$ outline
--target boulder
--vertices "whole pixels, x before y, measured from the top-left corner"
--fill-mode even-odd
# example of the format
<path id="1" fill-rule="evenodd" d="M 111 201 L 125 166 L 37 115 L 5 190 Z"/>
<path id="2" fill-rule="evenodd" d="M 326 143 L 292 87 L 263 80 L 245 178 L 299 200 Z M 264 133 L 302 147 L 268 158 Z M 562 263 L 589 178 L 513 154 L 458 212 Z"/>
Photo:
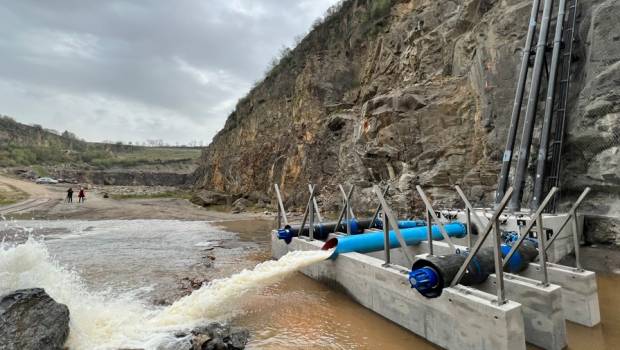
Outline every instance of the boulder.
<path id="1" fill-rule="evenodd" d="M 196 328 L 191 332 L 194 337 L 194 349 L 211 350 L 217 350 L 224 349 L 233 350 L 244 349 L 249 339 L 249 330 L 242 328 L 232 327 L 215 322 L 213 322 L 205 326 Z"/>
<path id="2" fill-rule="evenodd" d="M 239 350 L 244 349 L 247 344 L 249 337 L 248 329 L 233 327 L 215 322 L 213 322 L 207 325 L 195 328 L 190 333 L 182 332 L 178 332 L 164 342 L 158 345 L 157 350 Z"/>
<path id="3" fill-rule="evenodd" d="M 19 290 L 4 296 L 0 300 L 0 350 L 48 350 L 62 349 L 69 333 L 69 311 L 66 305 L 57 303 L 41 288 Z"/>
<path id="4" fill-rule="evenodd" d="M 253 203 L 247 199 L 243 198 L 239 198 L 233 203 L 232 208 L 232 212 L 234 213 L 238 213 L 246 211 L 248 206 L 249 206 Z"/>
<path id="5" fill-rule="evenodd" d="M 205 207 L 216 205 L 229 205 L 231 200 L 230 196 L 223 193 L 213 191 L 203 190 L 193 195 L 191 199 L 192 203 Z"/>

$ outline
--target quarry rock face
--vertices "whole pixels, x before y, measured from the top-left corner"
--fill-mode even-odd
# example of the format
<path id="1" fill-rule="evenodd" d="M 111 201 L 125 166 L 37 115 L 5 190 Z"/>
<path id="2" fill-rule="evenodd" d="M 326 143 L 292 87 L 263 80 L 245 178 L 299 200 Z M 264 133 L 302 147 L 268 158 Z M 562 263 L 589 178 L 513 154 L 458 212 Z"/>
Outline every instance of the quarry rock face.
<path id="1" fill-rule="evenodd" d="M 53 350 L 62 349 L 69 333 L 69 309 L 64 305 L 56 302 L 40 288 L 19 290 L 4 296 L 0 300 L 0 350 Z"/>
<path id="2" fill-rule="evenodd" d="M 413 214 L 423 206 L 414 185 L 421 185 L 437 207 L 463 206 L 452 186 L 459 183 L 474 205 L 490 206 L 497 183 L 501 158 L 506 140 L 520 62 L 531 9 L 530 0 L 399 1 L 349 0 L 317 27 L 239 103 L 204 154 L 193 179 L 197 187 L 235 195 L 257 192 L 273 197 L 273 183 L 280 185 L 286 205 L 299 207 L 307 203 L 308 183 L 318 184 L 320 205 L 328 210 L 336 209 L 341 200 L 337 185 L 356 186 L 353 201 L 357 211 L 371 211 L 376 204 L 372 184 L 390 184 L 389 201 L 400 214 Z M 584 206 L 585 213 L 607 218 L 601 228 L 620 227 L 608 221 L 620 217 L 620 93 L 617 87 L 620 80 L 620 37 L 616 20 L 620 17 L 620 3 L 613 0 L 579 1 L 577 39 L 575 43 L 568 121 L 562 176 L 562 201 L 567 203 L 589 185 L 594 189 Z M 529 206 L 535 160 L 530 160 L 528 183 L 525 190 L 524 207 Z M 536 154 L 542 116 L 538 112 L 532 154 Z M 593 232 L 603 235 L 606 241 L 620 242 L 617 232 Z"/>

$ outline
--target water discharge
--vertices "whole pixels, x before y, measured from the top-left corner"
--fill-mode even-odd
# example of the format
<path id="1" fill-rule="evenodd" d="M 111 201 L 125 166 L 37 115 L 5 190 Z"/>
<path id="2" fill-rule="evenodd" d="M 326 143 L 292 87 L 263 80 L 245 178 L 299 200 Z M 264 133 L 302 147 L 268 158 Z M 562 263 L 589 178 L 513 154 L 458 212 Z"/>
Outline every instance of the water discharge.
<path id="1" fill-rule="evenodd" d="M 110 349 L 126 347 L 154 348 L 167 339 L 174 330 L 187 329 L 210 320 L 228 317 L 242 297 L 249 293 L 277 282 L 291 273 L 329 257 L 331 251 L 294 251 L 275 261 L 267 261 L 259 264 L 251 270 L 244 270 L 229 277 L 215 280 L 164 308 L 156 308 L 142 302 L 133 294 L 113 295 L 106 291 L 90 292 L 76 272 L 63 267 L 50 255 L 46 247 L 42 242 L 29 238 L 25 243 L 16 245 L 4 243 L 0 244 L 0 296 L 17 289 L 40 287 L 45 289 L 48 294 L 57 301 L 68 306 L 71 315 L 69 340 L 66 345 L 72 349 Z"/>

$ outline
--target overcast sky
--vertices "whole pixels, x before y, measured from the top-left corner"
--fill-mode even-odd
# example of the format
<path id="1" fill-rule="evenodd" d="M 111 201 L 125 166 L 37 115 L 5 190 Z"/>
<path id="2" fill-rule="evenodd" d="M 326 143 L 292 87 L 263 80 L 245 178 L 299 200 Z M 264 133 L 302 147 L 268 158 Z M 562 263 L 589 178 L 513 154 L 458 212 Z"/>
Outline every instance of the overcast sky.
<path id="1" fill-rule="evenodd" d="M 69 130 L 90 141 L 143 141 L 147 139 L 162 139 L 172 144 L 198 140 L 208 142 L 222 126 L 238 99 L 247 93 L 253 83 L 262 78 L 269 62 L 283 45 L 292 46 L 295 36 L 305 33 L 315 19 L 337 0 L 173 0 L 142 1 L 56 0 L 0 0 L 0 114 L 10 116 L 23 123 L 37 123 L 60 131 Z"/>

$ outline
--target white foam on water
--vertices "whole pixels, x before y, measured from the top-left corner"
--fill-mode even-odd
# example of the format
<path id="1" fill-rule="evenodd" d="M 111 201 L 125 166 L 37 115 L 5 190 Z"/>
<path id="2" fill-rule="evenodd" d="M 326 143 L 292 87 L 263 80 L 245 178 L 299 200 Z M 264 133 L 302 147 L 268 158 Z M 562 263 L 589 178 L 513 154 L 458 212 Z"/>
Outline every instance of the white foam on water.
<path id="1" fill-rule="evenodd" d="M 0 296 L 18 289 L 31 288 L 44 288 L 53 299 L 68 306 L 70 313 L 70 334 L 66 345 L 71 349 L 115 349 L 123 347 L 133 347 L 153 349 L 170 340 L 171 331 L 187 329 L 210 320 L 224 318 L 238 307 L 240 298 L 248 293 L 277 282 L 294 271 L 326 259 L 330 256 L 331 251 L 293 251 L 276 261 L 268 261 L 258 264 L 253 270 L 244 270 L 227 278 L 215 280 L 165 308 L 157 308 L 140 301 L 134 294 L 114 295 L 108 291 L 89 291 L 77 273 L 62 266 L 51 257 L 43 242 L 30 238 L 25 243 L 17 245 L 0 243 Z"/>

